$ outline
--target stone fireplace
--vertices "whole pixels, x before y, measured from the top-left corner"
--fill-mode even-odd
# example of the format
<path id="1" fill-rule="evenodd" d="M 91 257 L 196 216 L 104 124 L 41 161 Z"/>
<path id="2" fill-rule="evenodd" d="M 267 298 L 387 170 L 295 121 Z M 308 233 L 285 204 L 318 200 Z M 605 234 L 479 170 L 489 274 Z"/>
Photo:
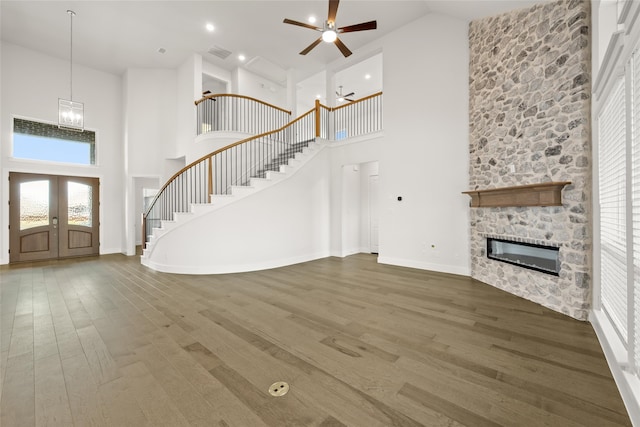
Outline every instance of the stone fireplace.
<path id="1" fill-rule="evenodd" d="M 590 58 L 590 2 L 582 0 L 563 0 L 472 22 L 469 29 L 470 53 L 470 190 L 480 190 L 554 182 L 572 182 L 563 188 L 560 206 L 470 207 L 472 277 L 478 280 L 582 320 L 586 320 L 591 301 L 591 229 Z M 558 276 L 487 258 L 487 237 L 558 248 Z"/>

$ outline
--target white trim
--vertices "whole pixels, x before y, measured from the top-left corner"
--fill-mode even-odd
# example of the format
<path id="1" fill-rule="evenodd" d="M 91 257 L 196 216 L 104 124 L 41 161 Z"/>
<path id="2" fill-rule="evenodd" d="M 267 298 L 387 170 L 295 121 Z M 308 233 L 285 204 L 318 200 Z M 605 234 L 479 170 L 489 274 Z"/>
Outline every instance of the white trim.
<path id="1" fill-rule="evenodd" d="M 627 359 L 628 353 L 625 347 L 605 313 L 600 310 L 591 310 L 589 314 L 589 320 L 591 323 L 602 348 L 606 359 L 631 420 L 633 426 L 640 426 L 640 378 L 630 370 L 630 366 Z"/>
<path id="2" fill-rule="evenodd" d="M 224 274 L 248 272 L 283 267 L 328 257 L 329 253 L 322 252 L 296 256 L 289 258 L 270 260 L 258 263 L 228 265 L 184 266 L 169 265 L 149 260 L 145 257 L 141 257 L 141 264 L 157 271 L 166 273 L 183 274 L 195 274 L 199 275 L 212 274 Z"/>
<path id="3" fill-rule="evenodd" d="M 381 256 L 378 256 L 378 263 L 382 264 L 386 264 L 432 271 L 471 277 L 470 267 L 463 267 L 455 265 L 437 264 L 413 260 Z"/>
<path id="4" fill-rule="evenodd" d="M 612 76 L 621 72 L 619 69 L 619 59 L 624 48 L 624 31 L 617 31 L 612 36 L 607 47 L 607 49 L 593 85 L 593 91 L 598 102 L 602 98 L 607 98 L 607 96 L 602 96 L 608 94 L 611 84 Z M 596 116 L 598 115 L 596 111 Z"/>
<path id="5" fill-rule="evenodd" d="M 618 24 L 624 24 L 626 32 L 626 34 L 630 34 L 634 28 L 637 20 L 640 15 L 640 3 L 636 0 L 627 0 L 619 16 Z"/>

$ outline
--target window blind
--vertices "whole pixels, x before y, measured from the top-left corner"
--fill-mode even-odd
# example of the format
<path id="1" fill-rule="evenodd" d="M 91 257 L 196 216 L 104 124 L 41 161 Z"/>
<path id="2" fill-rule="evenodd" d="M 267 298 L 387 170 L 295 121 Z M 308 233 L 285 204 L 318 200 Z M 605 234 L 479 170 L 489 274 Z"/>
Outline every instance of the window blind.
<path id="1" fill-rule="evenodd" d="M 624 342 L 627 343 L 627 266 L 626 253 L 627 249 L 626 222 L 626 127 L 625 104 L 625 80 L 621 77 L 615 84 L 598 118 L 599 126 L 599 190 L 601 225 L 600 229 L 601 239 L 601 297 L 603 309 L 607 312 Z"/>
<path id="2" fill-rule="evenodd" d="M 633 279 L 634 294 L 633 308 L 633 326 L 634 342 L 633 355 L 635 368 L 640 369 L 640 52 L 636 51 L 633 56 L 632 69 L 633 83 L 632 88 L 632 181 L 633 243 L 633 270 L 634 274 Z"/>

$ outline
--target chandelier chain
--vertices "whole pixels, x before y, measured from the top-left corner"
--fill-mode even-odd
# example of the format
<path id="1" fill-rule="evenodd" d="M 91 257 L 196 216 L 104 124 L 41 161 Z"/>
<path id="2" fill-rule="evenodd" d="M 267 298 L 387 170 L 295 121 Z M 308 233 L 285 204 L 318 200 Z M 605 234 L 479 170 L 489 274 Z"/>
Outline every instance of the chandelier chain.
<path id="1" fill-rule="evenodd" d="M 72 84 L 73 80 L 73 17 L 76 13 L 72 10 L 66 10 L 70 17 L 70 101 L 73 101 L 73 88 Z"/>

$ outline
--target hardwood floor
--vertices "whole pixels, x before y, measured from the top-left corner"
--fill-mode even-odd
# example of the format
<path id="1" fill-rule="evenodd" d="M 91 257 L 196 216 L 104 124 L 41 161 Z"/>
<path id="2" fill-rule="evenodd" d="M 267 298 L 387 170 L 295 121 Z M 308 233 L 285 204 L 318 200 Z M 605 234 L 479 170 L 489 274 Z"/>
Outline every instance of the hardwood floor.
<path id="1" fill-rule="evenodd" d="M 208 276 L 171 275 L 155 272 L 140 265 L 138 257 L 115 255 L 1 267 L 1 395 L 1 426 L 394 426 L 627 426 L 631 424 L 591 326 L 561 315 L 468 278 L 377 264 L 375 256 L 360 254 L 343 259 L 329 258 L 279 269 L 243 274 Z M 276 381 L 287 381 L 292 389 L 284 397 L 271 397 L 267 388 Z"/>

